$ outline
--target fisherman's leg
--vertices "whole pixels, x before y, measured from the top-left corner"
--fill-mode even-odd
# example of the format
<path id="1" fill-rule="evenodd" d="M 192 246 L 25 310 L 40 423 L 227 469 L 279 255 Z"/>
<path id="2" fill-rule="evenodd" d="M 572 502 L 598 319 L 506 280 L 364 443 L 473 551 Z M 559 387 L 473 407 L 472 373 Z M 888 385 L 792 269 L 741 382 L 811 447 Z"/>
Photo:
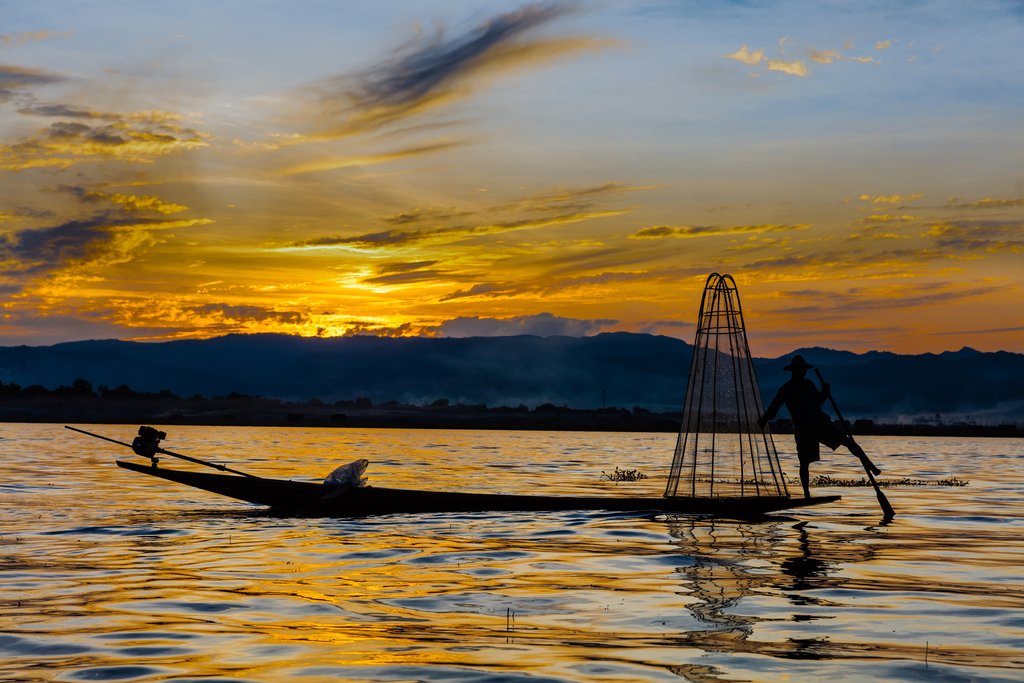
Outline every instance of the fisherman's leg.
<path id="1" fill-rule="evenodd" d="M 881 471 L 868 457 L 862 448 L 849 436 L 844 435 L 843 444 L 853 455 L 860 459 L 864 466 L 868 469 L 875 475 L 879 475 Z"/>
<path id="2" fill-rule="evenodd" d="M 800 478 L 805 498 L 811 498 L 809 487 L 809 462 L 805 461 L 801 461 L 800 466 Z"/>

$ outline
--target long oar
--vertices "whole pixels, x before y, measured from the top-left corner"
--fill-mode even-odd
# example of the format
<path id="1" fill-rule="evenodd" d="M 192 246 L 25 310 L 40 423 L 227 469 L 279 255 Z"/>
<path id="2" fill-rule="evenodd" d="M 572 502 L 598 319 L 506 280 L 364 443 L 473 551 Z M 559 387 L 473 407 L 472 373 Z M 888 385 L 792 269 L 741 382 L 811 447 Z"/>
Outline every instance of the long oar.
<path id="1" fill-rule="evenodd" d="M 250 474 L 221 465 L 185 455 L 179 454 L 157 446 L 155 452 L 171 456 L 219 470 L 252 478 L 260 478 L 255 475 Z M 124 446 L 134 451 L 132 444 L 66 425 L 66 429 Z"/>
<path id="2" fill-rule="evenodd" d="M 894 517 L 895 511 L 878 485 L 871 470 L 870 463 L 865 456 L 861 461 L 869 480 L 875 491 L 879 503 L 883 512 L 885 519 L 890 519 Z M 853 436 L 848 424 L 843 417 L 841 412 L 835 400 L 829 391 L 829 397 L 831 405 L 842 428 L 851 441 L 855 443 Z M 818 369 L 814 370 L 820 382 L 824 385 L 825 381 Z"/>

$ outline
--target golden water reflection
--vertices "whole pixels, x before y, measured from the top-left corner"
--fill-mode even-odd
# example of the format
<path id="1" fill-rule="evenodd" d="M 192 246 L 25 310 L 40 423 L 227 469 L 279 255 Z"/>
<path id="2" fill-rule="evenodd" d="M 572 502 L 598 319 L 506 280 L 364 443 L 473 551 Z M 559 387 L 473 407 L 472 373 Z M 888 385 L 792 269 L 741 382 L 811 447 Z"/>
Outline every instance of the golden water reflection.
<path id="1" fill-rule="evenodd" d="M 487 680 L 529 675 L 542 680 L 807 680 L 820 677 L 913 680 L 934 676 L 1013 680 L 1023 661 L 1020 527 L 1021 444 L 993 441 L 986 452 L 967 442 L 927 443 L 927 451 L 908 440 L 875 440 L 871 453 L 901 453 L 902 475 L 986 457 L 987 473 L 966 489 L 890 491 L 900 516 L 882 528 L 872 493 L 850 489 L 839 505 L 754 524 L 681 516 L 587 512 L 419 515 L 356 519 L 279 520 L 238 504 L 112 468 L 113 453 L 64 435 L 56 426 L 4 426 L 0 462 L 8 475 L 0 490 L 0 614 L 0 679 L 183 680 L 203 676 L 234 680 Z M 638 467 L 656 476 L 667 464 L 671 435 L 177 428 L 171 435 L 193 454 L 248 452 L 247 469 L 277 476 L 320 476 L 345 459 L 371 458 L 371 483 L 484 490 L 616 493 L 598 474 L 616 465 Z"/>

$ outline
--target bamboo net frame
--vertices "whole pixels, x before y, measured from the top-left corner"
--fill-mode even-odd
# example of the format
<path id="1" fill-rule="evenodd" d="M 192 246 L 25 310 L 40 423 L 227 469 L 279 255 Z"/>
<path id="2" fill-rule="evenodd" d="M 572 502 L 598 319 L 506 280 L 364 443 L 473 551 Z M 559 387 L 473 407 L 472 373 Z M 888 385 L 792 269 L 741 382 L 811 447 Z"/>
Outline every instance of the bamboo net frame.
<path id="1" fill-rule="evenodd" d="M 683 417 L 665 492 L 665 497 L 732 497 L 789 496 L 776 448 L 770 432 L 759 427 L 757 421 L 764 409 L 746 334 L 741 304 L 735 281 L 731 276 L 712 273 L 707 279 L 701 303 L 683 411 Z"/>

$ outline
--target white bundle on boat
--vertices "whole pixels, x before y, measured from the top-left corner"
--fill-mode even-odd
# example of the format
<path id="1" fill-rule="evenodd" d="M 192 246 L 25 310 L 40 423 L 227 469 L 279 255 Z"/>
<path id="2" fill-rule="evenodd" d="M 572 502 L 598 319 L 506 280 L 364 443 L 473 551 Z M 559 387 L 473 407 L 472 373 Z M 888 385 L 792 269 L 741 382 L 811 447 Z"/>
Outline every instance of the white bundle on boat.
<path id="1" fill-rule="evenodd" d="M 367 479 L 363 476 L 369 464 L 368 459 L 359 459 L 338 467 L 325 478 L 323 483 L 328 486 L 355 487 L 363 487 L 367 486 Z"/>

